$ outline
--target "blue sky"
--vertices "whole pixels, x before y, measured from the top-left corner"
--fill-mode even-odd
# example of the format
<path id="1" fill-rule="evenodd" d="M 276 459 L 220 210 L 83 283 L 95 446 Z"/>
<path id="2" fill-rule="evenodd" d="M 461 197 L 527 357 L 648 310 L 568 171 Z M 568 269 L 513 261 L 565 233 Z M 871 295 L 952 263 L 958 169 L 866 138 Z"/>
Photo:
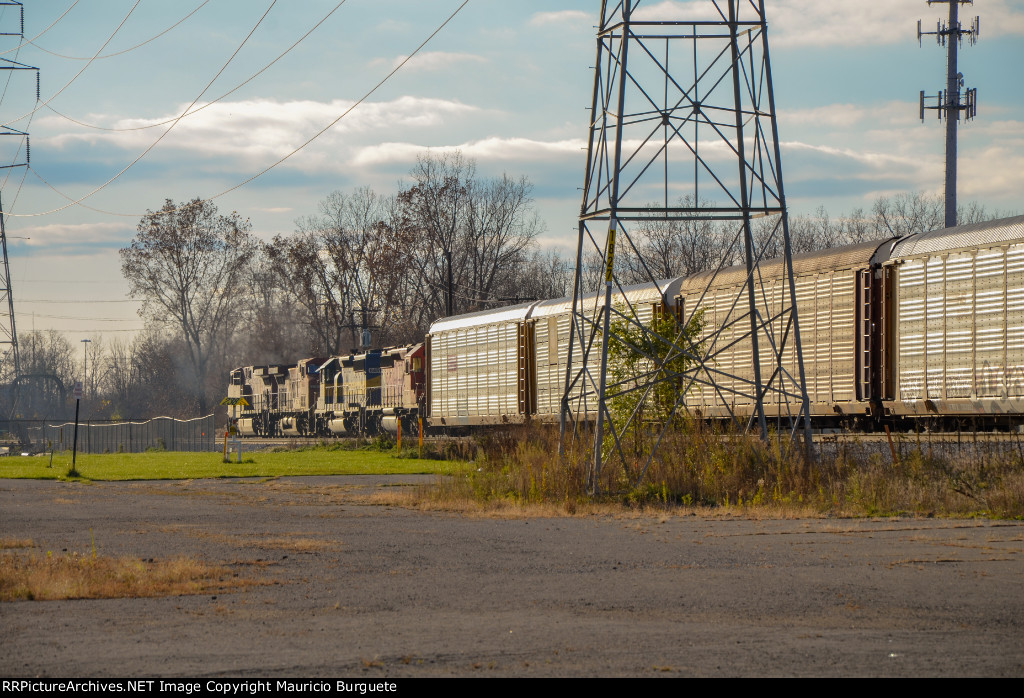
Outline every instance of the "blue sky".
<path id="1" fill-rule="evenodd" d="M 231 189 L 295 149 L 348 110 L 455 12 L 463 0 L 358 0 L 250 1 L 58 0 L 25 4 L 25 46 L 14 37 L 0 37 L 2 57 L 40 68 L 42 107 L 36 110 L 34 75 L 12 70 L 0 103 L 0 122 L 31 134 L 33 172 L 15 168 L 0 177 L 10 245 L 11 271 L 19 330 L 60 328 L 72 338 L 125 337 L 143 326 L 120 273 L 117 249 L 129 243 L 141 215 L 170 198 L 210 197 Z M 562 249 L 573 243 L 582 179 L 598 2 L 470 0 L 415 58 L 330 129 L 269 173 L 216 199 L 219 209 L 248 216 L 262 239 L 293 231 L 295 218 L 315 212 L 316 203 L 333 190 L 367 185 L 392 193 L 418 155 L 429 149 L 459 148 L 476 161 L 481 175 L 527 175 L 546 228 L 541 244 Z M 787 195 L 792 213 L 807 213 L 824 204 L 834 216 L 871 203 L 878 195 L 914 191 L 942 193 L 944 131 L 934 118 L 918 121 L 918 91 L 933 93 L 944 87 L 945 55 L 932 39 L 917 47 L 917 19 L 931 29 L 947 8 L 920 0 L 766 0 Z M 989 207 L 1024 212 L 1024 91 L 1019 66 L 1024 65 L 1024 1 L 980 0 L 961 9 L 964 20 L 981 15 L 981 39 L 960 52 L 960 68 L 969 87 L 978 87 L 978 119 L 960 129 L 960 200 L 977 200 Z M 643 1 L 640 6 L 652 16 L 688 16 L 706 2 Z M 235 88 L 271 62 L 322 19 L 323 23 L 278 62 L 213 105 L 173 122 L 191 103 L 200 108 Z M 21 140 L 0 138 L 0 156 L 11 162 Z M 0 31 L 13 31 L 18 20 L 12 7 L 0 14 Z M 145 152 L 144 156 L 108 185 L 104 184 Z"/>

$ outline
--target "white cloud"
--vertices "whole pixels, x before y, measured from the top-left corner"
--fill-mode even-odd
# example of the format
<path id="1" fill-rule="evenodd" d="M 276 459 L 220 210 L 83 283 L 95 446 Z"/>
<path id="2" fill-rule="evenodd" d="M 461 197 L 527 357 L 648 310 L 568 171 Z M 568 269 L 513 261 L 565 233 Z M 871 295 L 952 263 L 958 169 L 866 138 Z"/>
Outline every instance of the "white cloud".
<path id="1" fill-rule="evenodd" d="M 781 124 L 792 126 L 804 125 L 848 128 L 853 127 L 860 123 L 870 112 L 865 107 L 849 104 L 832 104 L 808 109 L 780 110 L 778 117 Z"/>
<path id="2" fill-rule="evenodd" d="M 715 10 L 715 6 L 708 0 L 691 0 L 687 1 L 671 0 L 664 0 L 655 4 L 644 4 L 632 13 L 632 19 L 651 21 L 690 21 L 713 20 L 721 19 L 721 15 Z"/>
<path id="3" fill-rule="evenodd" d="M 471 63 L 481 64 L 489 62 L 486 58 L 475 54 L 465 53 L 434 51 L 436 52 L 421 52 L 412 57 L 403 68 L 404 71 L 432 71 L 451 70 L 455 65 Z M 387 65 L 392 68 L 396 68 L 409 58 L 407 55 L 400 55 L 392 59 L 376 59 L 370 62 L 371 67 Z"/>
<path id="4" fill-rule="evenodd" d="M 928 7 L 922 0 L 886 0 L 878 2 L 839 0 L 776 0 L 767 4 L 766 17 L 773 46 L 850 46 L 907 43 L 916 35 L 916 21 L 921 18 L 925 32 L 934 27 L 934 22 L 947 17 L 946 5 Z M 983 6 L 965 6 L 960 9 L 960 22 L 968 27 L 974 16 L 981 15 L 983 36 L 1024 35 L 1024 10 L 1016 0 L 986 0 Z M 652 5 L 642 5 L 633 15 L 634 19 L 680 21 L 718 20 L 722 17 L 710 0 L 665 0 Z"/>
<path id="5" fill-rule="evenodd" d="M 327 102 L 257 99 L 240 102 L 221 102 L 181 120 L 172 132 L 157 148 L 158 153 L 169 149 L 197 152 L 209 157 L 215 156 L 266 164 L 268 160 L 286 155 L 350 108 L 353 103 L 344 99 Z M 481 111 L 476 107 L 449 100 L 411 97 L 402 97 L 388 102 L 364 102 L 323 135 L 315 151 L 323 149 L 323 143 L 336 145 L 356 139 L 378 138 L 379 134 L 439 127 Z M 117 133 L 77 132 L 60 134 L 46 139 L 48 146 L 62 149 L 77 145 L 106 143 L 123 149 L 143 151 L 168 127 L 163 126 L 152 130 Z M 150 119 L 125 119 L 115 121 L 115 126 L 121 128 L 166 120 L 167 116 Z"/>
<path id="6" fill-rule="evenodd" d="M 504 138 L 492 137 L 474 141 L 434 148 L 412 143 L 388 142 L 362 148 L 352 157 L 351 164 L 355 166 L 371 166 L 375 165 L 413 162 L 417 156 L 430 152 L 459 150 L 469 158 L 491 161 L 549 161 L 562 159 L 566 156 L 578 156 L 587 145 L 583 139 L 574 139 L 550 142 L 520 138 Z"/>
<path id="7" fill-rule="evenodd" d="M 562 24 L 582 22 L 587 22 L 591 24 L 596 24 L 599 19 L 595 13 L 578 10 L 560 10 L 562 11 L 542 12 L 538 12 L 531 16 L 529 24 L 533 26 L 541 26 L 555 24 Z"/>
<path id="8" fill-rule="evenodd" d="M 32 238 L 24 242 L 31 247 L 60 246 L 76 246 L 101 243 L 123 243 L 133 237 L 135 230 L 133 226 L 122 223 L 87 223 L 85 224 L 55 224 L 36 226 L 20 227 L 17 232 L 20 236 Z"/>

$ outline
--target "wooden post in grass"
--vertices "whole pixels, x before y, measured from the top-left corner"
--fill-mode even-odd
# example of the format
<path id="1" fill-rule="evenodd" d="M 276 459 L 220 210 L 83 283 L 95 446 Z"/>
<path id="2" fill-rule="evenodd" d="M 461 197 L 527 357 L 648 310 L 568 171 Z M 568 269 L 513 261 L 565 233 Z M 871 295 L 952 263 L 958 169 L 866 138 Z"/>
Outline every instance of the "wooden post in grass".
<path id="1" fill-rule="evenodd" d="M 397 447 L 399 452 L 401 452 L 402 430 L 402 426 L 401 415 L 397 419 Z"/>

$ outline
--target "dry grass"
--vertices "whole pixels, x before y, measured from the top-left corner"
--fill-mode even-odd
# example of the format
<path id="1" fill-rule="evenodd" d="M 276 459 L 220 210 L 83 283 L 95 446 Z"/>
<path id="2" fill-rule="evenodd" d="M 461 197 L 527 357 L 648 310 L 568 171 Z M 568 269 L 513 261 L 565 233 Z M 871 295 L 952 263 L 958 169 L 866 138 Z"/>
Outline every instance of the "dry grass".
<path id="1" fill-rule="evenodd" d="M 178 558 L 163 560 L 145 560 L 72 554 L 0 553 L 0 601 L 120 598 L 169 596 L 228 591 L 254 583 L 239 577 L 226 568 L 210 566 L 189 558 Z"/>
<path id="2" fill-rule="evenodd" d="M 35 546 L 31 539 L 18 539 L 3 537 L 5 538 L 0 538 L 0 549 L 12 549 L 31 548 Z"/>
<path id="3" fill-rule="evenodd" d="M 601 497 L 588 494 L 590 460 L 583 445 L 558 458 L 558 430 L 542 427 L 525 427 L 481 440 L 476 469 L 464 475 L 441 478 L 432 486 L 375 496 L 374 503 L 507 517 L 585 515 L 657 510 L 678 513 L 712 512 L 772 517 L 839 515 L 844 516 L 890 516 L 894 515 L 1005 518 L 1024 518 L 1024 457 L 1014 449 L 975 452 L 965 457 L 934 455 L 911 445 L 896 461 L 877 455 L 854 457 L 847 451 L 812 464 L 782 439 L 767 444 L 753 436 L 725 432 L 696 424 L 668 433 L 646 467 L 650 445 L 639 438 L 628 442 L 622 453 L 608 449 L 600 480 Z M 588 444 L 586 436 L 576 443 Z"/>

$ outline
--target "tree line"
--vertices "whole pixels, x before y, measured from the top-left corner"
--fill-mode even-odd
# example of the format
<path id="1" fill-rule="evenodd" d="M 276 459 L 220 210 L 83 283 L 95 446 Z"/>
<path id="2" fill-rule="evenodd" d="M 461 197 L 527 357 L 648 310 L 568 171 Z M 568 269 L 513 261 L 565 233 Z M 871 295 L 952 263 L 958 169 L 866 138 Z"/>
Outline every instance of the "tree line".
<path id="1" fill-rule="evenodd" d="M 571 293 L 575 260 L 542 250 L 537 241 L 544 228 L 534 208 L 531 183 L 523 176 L 480 177 L 473 161 L 455 153 L 421 156 L 394 193 L 380 193 L 368 187 L 330 193 L 313 212 L 296 220 L 295 232 L 263 242 L 253 233 L 251 223 L 236 212 L 222 215 L 211 201 L 167 202 L 141 219 L 131 244 L 120 251 L 123 272 L 148 328 L 133 340 L 95 340 L 90 344 L 85 413 L 93 418 L 133 418 L 159 415 L 190 416 L 209 413 L 224 395 L 228 371 L 238 366 L 296 362 L 297 358 L 360 352 L 368 343 L 380 347 L 418 342 L 437 318 Z M 734 223 L 698 219 L 643 222 L 630 232 L 634 245 L 620 247 L 615 263 L 623 283 L 688 274 L 741 262 L 742 240 Z M 800 253 L 943 227 L 943 198 L 909 194 L 876 199 L 869 212 L 861 209 L 833 218 L 821 207 L 814 215 L 790 217 L 792 251 Z M 62 416 L 68 409 L 56 385 L 71 386 L 82 374 L 78 350 L 59 332 L 43 331 L 21 336 L 23 374 L 56 376 L 6 399 L 6 416 Z M 770 236 L 775 224 L 769 219 L 754 219 L 754 231 L 767 259 L 781 255 L 781 238 Z M 962 224 L 1006 216 L 971 203 L 960 210 Z M 593 256 L 585 261 L 585 282 L 600 273 L 600 259 Z"/>
<path id="2" fill-rule="evenodd" d="M 382 194 L 368 187 L 330 193 L 312 213 L 297 219 L 295 232 L 261 242 L 248 220 L 236 212 L 222 215 L 212 201 L 167 202 L 141 219 L 130 245 L 120 250 L 121 267 L 132 297 L 139 299 L 147 330 L 132 341 L 90 343 L 85 412 L 95 418 L 123 418 L 167 414 L 183 417 L 209 413 L 225 394 L 228 371 L 240 365 L 291 363 L 305 356 L 328 356 L 420 341 L 436 318 L 518 302 L 566 295 L 571 287 L 572 266 L 556 254 L 542 252 L 536 240 L 544 228 L 534 208 L 531 183 L 523 176 L 480 177 L 473 161 L 455 153 L 420 157 L 396 193 Z M 53 374 L 68 392 L 82 373 L 81 351 L 58 332 L 23 335 L 19 345 L 35 347 L 21 373 Z M 4 415 L 46 416 L 66 413 L 54 381 L 33 382 L 36 390 L 21 390 L 15 405 L 10 398 Z"/>

